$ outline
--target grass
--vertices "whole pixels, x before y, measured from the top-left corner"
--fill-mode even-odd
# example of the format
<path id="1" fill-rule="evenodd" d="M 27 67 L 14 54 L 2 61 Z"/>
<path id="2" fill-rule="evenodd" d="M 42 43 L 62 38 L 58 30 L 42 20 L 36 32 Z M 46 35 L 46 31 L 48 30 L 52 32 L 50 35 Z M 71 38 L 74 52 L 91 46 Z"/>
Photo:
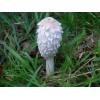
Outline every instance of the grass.
<path id="1" fill-rule="evenodd" d="M 100 13 L 90 13 L 92 12 L 84 13 L 48 13 L 46 12 L 38 13 L 34 12 L 36 13 L 0 13 L 0 86 L 15 86 L 13 87 L 20 86 L 31 87 L 46 86 L 44 87 L 51 86 L 70 87 L 75 86 L 79 87 L 80 86 L 84 86 L 88 87 L 93 86 L 100 86 Z M 56 57 L 55 58 L 55 75 L 51 76 L 48 80 L 45 76 L 45 62 L 43 58 L 38 53 L 36 39 L 36 33 L 37 23 L 43 18 L 47 16 L 49 16 L 53 17 L 62 23 L 63 30 L 64 30 L 62 43 L 58 53 Z"/>

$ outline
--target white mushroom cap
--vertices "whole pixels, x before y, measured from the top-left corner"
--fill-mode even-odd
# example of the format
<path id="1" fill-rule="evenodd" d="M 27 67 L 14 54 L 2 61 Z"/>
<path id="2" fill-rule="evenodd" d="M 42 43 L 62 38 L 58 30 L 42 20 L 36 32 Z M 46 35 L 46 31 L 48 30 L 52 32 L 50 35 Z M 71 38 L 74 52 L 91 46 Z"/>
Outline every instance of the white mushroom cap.
<path id="1" fill-rule="evenodd" d="M 61 23 L 58 22 L 58 21 L 51 17 L 47 17 L 42 20 L 36 25 L 38 25 L 37 34 L 38 32 L 37 39 L 38 49 L 39 49 L 41 56 L 45 58 L 46 59 L 48 59 L 50 57 L 54 57 L 56 55 L 57 51 L 60 46 L 60 43 L 62 39 L 62 35 L 63 31 L 62 30 Z"/>

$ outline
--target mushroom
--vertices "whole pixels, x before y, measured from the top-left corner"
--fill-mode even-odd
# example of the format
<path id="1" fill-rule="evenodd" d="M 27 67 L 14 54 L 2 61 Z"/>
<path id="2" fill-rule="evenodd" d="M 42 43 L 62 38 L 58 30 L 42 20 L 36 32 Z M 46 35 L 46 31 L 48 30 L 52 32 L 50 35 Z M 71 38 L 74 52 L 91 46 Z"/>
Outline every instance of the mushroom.
<path id="1" fill-rule="evenodd" d="M 58 22 L 58 21 L 51 17 L 46 17 L 37 24 L 38 27 L 37 32 L 37 42 L 39 51 L 42 57 L 44 57 L 44 58 L 46 61 L 46 75 L 49 76 L 53 74 L 54 74 L 54 56 L 55 56 L 57 52 L 59 47 L 60 47 L 60 43 L 62 39 L 62 35 L 63 31 L 62 30 L 61 23 Z"/>

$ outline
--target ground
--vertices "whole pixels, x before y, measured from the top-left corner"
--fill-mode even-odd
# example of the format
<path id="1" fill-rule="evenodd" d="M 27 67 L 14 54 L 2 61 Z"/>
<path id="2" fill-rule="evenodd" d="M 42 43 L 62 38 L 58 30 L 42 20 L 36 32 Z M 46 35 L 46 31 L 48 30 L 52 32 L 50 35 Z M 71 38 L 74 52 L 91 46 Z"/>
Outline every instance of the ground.
<path id="1" fill-rule="evenodd" d="M 38 13 L 34 12 L 36 13 L 0 13 L 0 86 L 31 86 L 31 87 L 38 86 L 46 86 L 44 87 L 51 86 L 70 87 L 77 86 L 75 87 L 84 86 L 100 86 L 100 33 L 100 13 L 90 13 L 92 12 L 86 13 L 50 13 L 46 12 Z M 43 18 L 47 16 L 50 16 L 54 18 L 59 21 L 62 25 L 64 33 L 63 34 L 63 39 L 61 43 L 61 46 L 56 56 L 55 57 L 55 73 L 52 77 L 47 78 L 45 74 L 45 61 L 41 56 L 38 50 L 36 40 L 36 35 L 37 23 Z"/>

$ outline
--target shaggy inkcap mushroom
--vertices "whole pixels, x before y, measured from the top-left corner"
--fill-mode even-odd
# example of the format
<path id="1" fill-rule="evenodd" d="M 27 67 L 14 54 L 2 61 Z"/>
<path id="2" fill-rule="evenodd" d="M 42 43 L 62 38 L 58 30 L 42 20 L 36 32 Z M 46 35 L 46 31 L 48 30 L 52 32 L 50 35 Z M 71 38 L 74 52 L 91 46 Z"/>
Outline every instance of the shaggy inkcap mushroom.
<path id="1" fill-rule="evenodd" d="M 58 21 L 51 17 L 46 17 L 37 24 L 38 25 L 37 34 L 37 40 L 38 48 L 42 57 L 44 57 L 46 60 L 46 72 L 47 76 L 49 76 L 54 73 L 54 56 L 55 56 L 57 52 L 59 47 L 60 47 L 60 43 L 62 39 L 62 35 L 63 31 L 62 30 L 61 23 L 58 22 Z"/>

